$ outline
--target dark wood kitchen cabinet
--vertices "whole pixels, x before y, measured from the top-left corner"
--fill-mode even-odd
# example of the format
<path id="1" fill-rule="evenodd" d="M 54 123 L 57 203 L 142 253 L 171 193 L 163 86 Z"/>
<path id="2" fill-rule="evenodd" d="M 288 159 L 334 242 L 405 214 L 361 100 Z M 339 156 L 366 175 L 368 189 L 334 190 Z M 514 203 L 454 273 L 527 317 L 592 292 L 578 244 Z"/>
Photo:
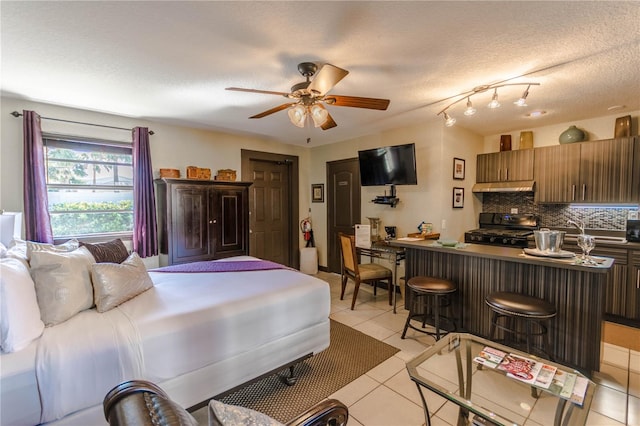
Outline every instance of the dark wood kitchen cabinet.
<path id="1" fill-rule="evenodd" d="M 496 153 L 482 154 L 477 156 L 476 182 L 480 183 L 529 180 L 533 179 L 534 149 L 523 149 L 525 150 L 508 151 L 504 151 Z"/>
<path id="2" fill-rule="evenodd" d="M 205 181 L 163 178 L 156 180 L 159 235 L 160 241 L 161 265 L 174 264 L 222 258 L 232 256 L 248 254 L 249 239 L 248 234 L 249 213 L 248 200 L 248 187 L 252 184 L 245 182 Z"/>
<path id="3" fill-rule="evenodd" d="M 613 246 L 600 244 L 590 253 L 594 256 L 614 257 L 615 261 L 608 275 L 605 292 L 604 311 L 606 321 L 607 320 L 640 328 L 640 250 L 630 249 L 622 245 Z M 564 240 L 563 249 L 574 252 L 579 256 L 581 251 L 575 242 Z"/>
<path id="4" fill-rule="evenodd" d="M 534 174 L 536 182 L 535 200 L 539 203 L 606 203 L 633 202 L 637 199 L 634 191 L 637 184 L 634 181 L 634 138 L 622 138 L 537 148 L 534 160 Z"/>
<path id="5" fill-rule="evenodd" d="M 629 250 L 630 271 L 626 297 L 626 311 L 625 318 L 630 319 L 634 321 L 634 326 L 640 328 L 640 250 Z"/>

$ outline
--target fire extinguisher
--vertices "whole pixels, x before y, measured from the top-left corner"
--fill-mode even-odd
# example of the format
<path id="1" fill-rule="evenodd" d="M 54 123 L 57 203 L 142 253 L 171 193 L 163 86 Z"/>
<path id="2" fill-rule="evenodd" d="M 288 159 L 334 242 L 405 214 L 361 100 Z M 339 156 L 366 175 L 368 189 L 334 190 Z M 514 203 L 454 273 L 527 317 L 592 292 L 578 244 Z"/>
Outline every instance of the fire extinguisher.
<path id="1" fill-rule="evenodd" d="M 306 247 L 315 247 L 313 236 L 313 233 L 311 224 L 311 220 L 308 216 L 300 222 L 300 227 L 304 237 L 304 239 L 306 242 Z"/>

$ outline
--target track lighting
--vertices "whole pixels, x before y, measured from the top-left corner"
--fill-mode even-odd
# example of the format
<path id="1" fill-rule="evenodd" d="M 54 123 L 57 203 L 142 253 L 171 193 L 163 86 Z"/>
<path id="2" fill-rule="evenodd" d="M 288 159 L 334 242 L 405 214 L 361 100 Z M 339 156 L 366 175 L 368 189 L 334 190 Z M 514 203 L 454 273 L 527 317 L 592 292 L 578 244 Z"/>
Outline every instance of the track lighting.
<path id="1" fill-rule="evenodd" d="M 460 97 L 443 108 L 437 115 L 443 115 L 447 128 L 453 126 L 456 122 L 456 118 L 448 114 L 447 111 L 452 107 L 461 101 L 466 100 L 466 108 L 463 115 L 470 116 L 476 114 L 477 110 L 472 104 L 471 97 L 488 91 L 493 90 L 491 101 L 487 106 L 492 109 L 500 107 L 501 105 L 498 99 L 498 88 L 509 86 L 523 85 L 527 86 L 522 95 L 514 104 L 518 106 L 527 106 L 526 100 L 529 94 L 529 90 L 531 86 L 537 86 L 541 83 L 525 82 L 527 83 L 502 83 L 478 86 L 467 92 L 459 94 Z"/>
<path id="2" fill-rule="evenodd" d="M 497 88 L 495 89 L 494 90 L 494 94 L 493 94 L 491 102 L 488 105 L 489 108 L 494 109 L 500 107 L 501 105 L 498 100 Z"/>
<path id="3" fill-rule="evenodd" d="M 329 114 L 327 110 L 320 104 L 315 104 L 309 107 L 299 104 L 288 110 L 288 115 L 292 124 L 302 128 L 305 126 L 307 116 L 310 116 L 313 122 L 315 127 L 320 127 L 327 121 Z"/>
<path id="4" fill-rule="evenodd" d="M 452 117 L 450 117 L 445 111 L 444 113 L 445 125 L 448 127 L 450 127 L 454 125 L 456 121 L 456 119 Z"/>
<path id="5" fill-rule="evenodd" d="M 516 101 L 514 103 L 515 105 L 520 106 L 527 106 L 526 102 L 526 98 L 528 97 L 530 85 L 527 86 L 527 87 L 520 98 Z"/>
<path id="6" fill-rule="evenodd" d="M 474 108 L 470 100 L 470 97 L 467 97 L 467 107 L 464 113 L 465 115 L 469 116 L 473 115 L 477 112 L 476 108 Z"/>

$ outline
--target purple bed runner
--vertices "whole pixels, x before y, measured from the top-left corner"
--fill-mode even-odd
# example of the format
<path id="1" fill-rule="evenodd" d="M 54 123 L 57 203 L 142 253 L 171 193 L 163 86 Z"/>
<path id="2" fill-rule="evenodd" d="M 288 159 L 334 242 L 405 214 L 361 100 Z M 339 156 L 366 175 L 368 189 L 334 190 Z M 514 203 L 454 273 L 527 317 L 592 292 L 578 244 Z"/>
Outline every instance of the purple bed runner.
<path id="1" fill-rule="evenodd" d="M 149 270 L 153 272 L 207 273 L 210 272 L 229 272 L 252 271 L 283 269 L 292 269 L 288 267 L 274 262 L 263 260 L 250 260 L 248 261 L 204 261 L 181 264 L 173 265 Z"/>

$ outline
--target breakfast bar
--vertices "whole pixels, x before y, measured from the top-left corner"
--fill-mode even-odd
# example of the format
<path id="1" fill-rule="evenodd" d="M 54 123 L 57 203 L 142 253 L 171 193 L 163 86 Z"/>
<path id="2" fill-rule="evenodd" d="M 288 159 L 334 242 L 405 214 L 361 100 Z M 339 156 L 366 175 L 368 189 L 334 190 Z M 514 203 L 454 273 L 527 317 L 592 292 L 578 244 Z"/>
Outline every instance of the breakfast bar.
<path id="1" fill-rule="evenodd" d="M 448 279 L 457 283 L 459 296 L 458 328 L 483 337 L 489 336 L 491 312 L 484 299 L 489 293 L 499 291 L 515 292 L 545 299 L 557 307 L 557 315 L 551 323 L 550 330 L 554 355 L 556 361 L 580 370 L 588 375 L 599 370 L 601 337 L 606 279 L 614 260 L 602 257 L 597 265 L 587 266 L 576 263 L 574 259 L 538 257 L 526 254 L 519 248 L 470 244 L 459 244 L 454 247 L 446 247 L 432 241 L 394 241 L 390 244 L 406 248 L 406 280 L 414 276 L 425 275 Z"/>

